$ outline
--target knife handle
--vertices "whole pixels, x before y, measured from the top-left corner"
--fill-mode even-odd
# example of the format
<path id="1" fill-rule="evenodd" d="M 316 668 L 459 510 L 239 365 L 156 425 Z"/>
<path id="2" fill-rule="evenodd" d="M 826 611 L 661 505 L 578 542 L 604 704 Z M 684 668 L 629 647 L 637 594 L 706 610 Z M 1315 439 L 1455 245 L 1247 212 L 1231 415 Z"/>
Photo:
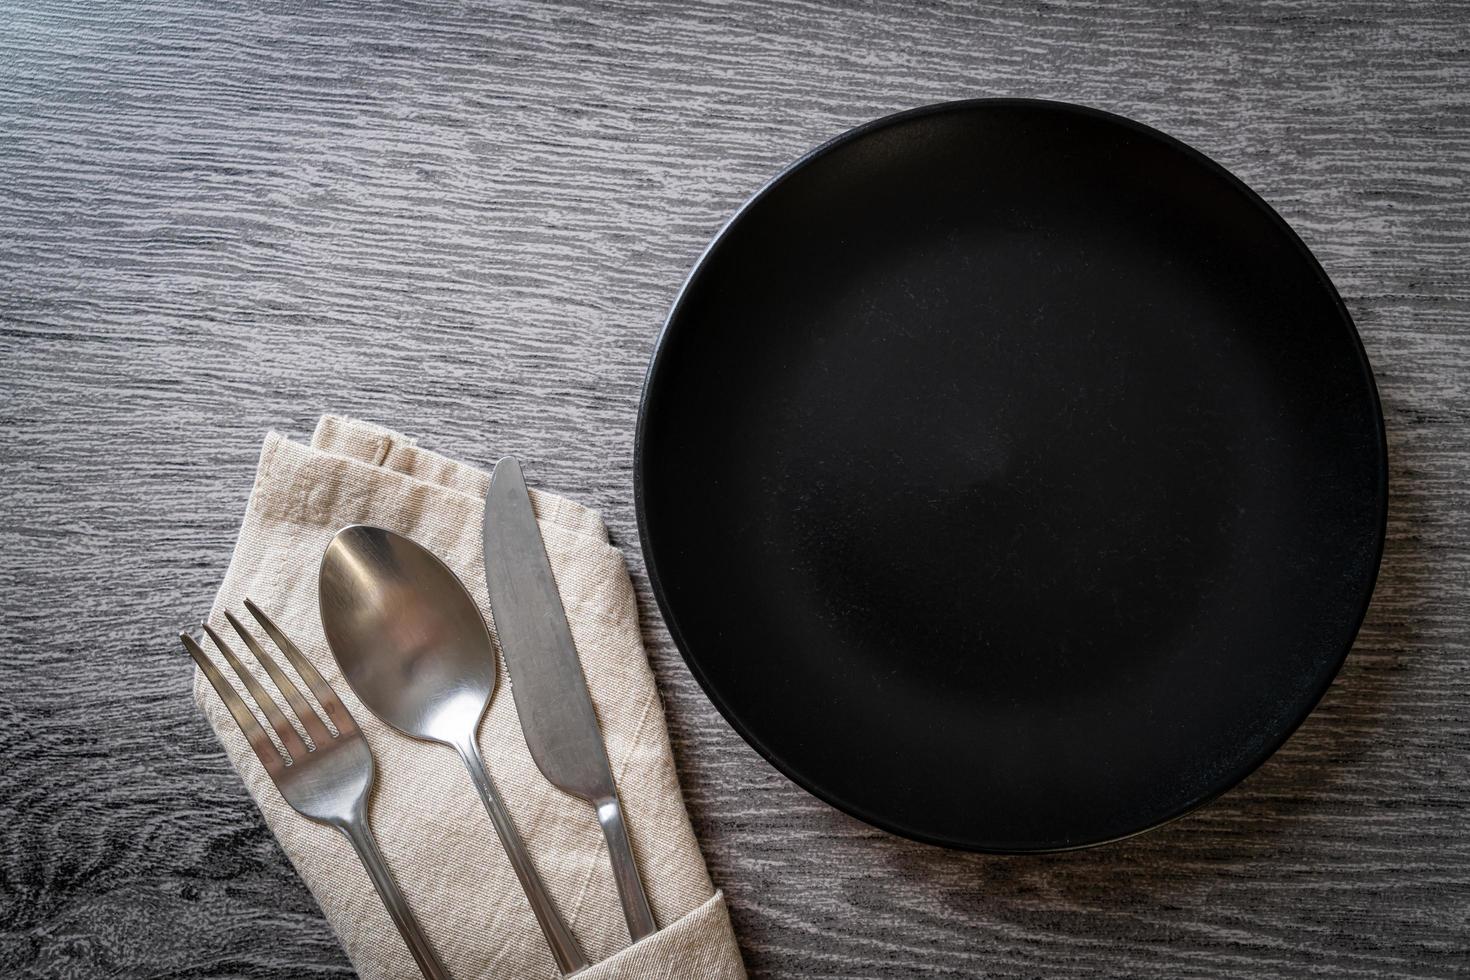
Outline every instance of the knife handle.
<path id="1" fill-rule="evenodd" d="M 598 817 L 606 838 L 615 881 L 632 942 L 636 942 L 656 932 L 657 928 L 636 863 L 618 799 L 615 795 L 595 802 Z"/>

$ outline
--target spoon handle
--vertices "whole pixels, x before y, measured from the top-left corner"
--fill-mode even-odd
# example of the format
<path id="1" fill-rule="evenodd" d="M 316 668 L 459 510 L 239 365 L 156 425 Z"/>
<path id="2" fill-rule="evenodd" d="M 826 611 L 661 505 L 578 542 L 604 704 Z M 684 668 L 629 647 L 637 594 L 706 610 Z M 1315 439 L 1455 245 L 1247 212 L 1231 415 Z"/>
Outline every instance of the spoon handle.
<path id="1" fill-rule="evenodd" d="M 545 937 L 560 972 L 569 975 L 587 967 L 589 963 L 572 932 L 561 917 L 534 865 L 486 769 L 472 734 L 468 739 L 456 746 L 484 803 L 501 842 Z"/>

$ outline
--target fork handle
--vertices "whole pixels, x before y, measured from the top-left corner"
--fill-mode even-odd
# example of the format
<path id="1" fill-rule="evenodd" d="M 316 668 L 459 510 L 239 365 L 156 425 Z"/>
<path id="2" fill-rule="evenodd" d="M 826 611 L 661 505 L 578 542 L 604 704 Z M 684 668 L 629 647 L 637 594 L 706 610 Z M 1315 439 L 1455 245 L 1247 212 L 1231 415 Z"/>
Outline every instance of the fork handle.
<path id="1" fill-rule="evenodd" d="M 339 828 L 351 842 L 391 917 L 426 980 L 453 980 L 438 958 L 421 929 L 405 898 L 396 884 L 386 864 L 364 814 L 338 824 Z"/>

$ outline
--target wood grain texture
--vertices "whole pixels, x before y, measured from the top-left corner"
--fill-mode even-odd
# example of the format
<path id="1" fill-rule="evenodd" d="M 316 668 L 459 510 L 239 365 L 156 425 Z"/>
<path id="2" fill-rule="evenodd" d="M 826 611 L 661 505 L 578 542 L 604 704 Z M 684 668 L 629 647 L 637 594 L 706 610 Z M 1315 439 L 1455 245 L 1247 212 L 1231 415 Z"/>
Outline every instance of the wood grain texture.
<path id="1" fill-rule="evenodd" d="M 441 451 L 485 462 L 506 451 L 533 461 L 528 478 L 600 509 L 629 558 L 695 824 L 755 977 L 1446 977 L 1470 973 L 1470 280 L 1470 7 L 1445 2 L 873 3 L 749 0 L 736 3 L 178 4 L 9 0 L 0 14 L 0 447 L 0 975 L 61 977 L 334 977 L 351 970 L 188 698 L 189 667 L 172 634 L 205 612 L 229 557 L 264 429 L 305 433 L 325 409 L 395 425 Z M 1213 806 L 1142 839 L 1090 852 L 1030 859 L 965 856 L 892 839 L 817 803 L 770 768 L 727 727 L 691 680 L 648 598 L 631 506 L 632 429 L 644 367 L 663 315 L 700 249 L 744 198 L 808 147 L 874 116 L 927 102 L 983 95 L 1058 97 L 1125 113 L 1180 137 L 1228 166 L 1282 212 L 1324 262 L 1358 322 L 1382 388 L 1392 456 L 1392 513 L 1381 585 L 1354 654 L 1316 714 L 1264 768 Z"/>

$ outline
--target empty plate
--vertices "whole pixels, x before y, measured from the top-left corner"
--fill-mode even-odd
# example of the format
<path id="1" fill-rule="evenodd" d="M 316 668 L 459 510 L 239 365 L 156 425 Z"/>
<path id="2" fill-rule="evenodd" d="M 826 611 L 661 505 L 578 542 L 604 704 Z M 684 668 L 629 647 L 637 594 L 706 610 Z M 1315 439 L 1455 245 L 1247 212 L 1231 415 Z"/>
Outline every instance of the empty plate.
<path id="1" fill-rule="evenodd" d="M 694 675 L 729 722 L 768 760 L 813 794 L 874 825 L 924 841 L 986 851 L 1034 851 L 1087 846 L 1135 834 L 1189 811 L 1244 778 L 1287 738 L 1325 692 L 1351 645 L 1372 593 L 1384 539 L 1387 475 L 1383 423 L 1370 367 L 1351 320 L 1323 270 L 1281 217 L 1224 169 L 1178 141 L 1118 116 L 1064 104 L 1006 100 L 943 104 L 884 118 L 834 139 L 793 165 L 743 207 L 701 258 L 670 314 L 647 375 L 636 445 L 637 506 L 644 552 L 661 610 Z"/>

